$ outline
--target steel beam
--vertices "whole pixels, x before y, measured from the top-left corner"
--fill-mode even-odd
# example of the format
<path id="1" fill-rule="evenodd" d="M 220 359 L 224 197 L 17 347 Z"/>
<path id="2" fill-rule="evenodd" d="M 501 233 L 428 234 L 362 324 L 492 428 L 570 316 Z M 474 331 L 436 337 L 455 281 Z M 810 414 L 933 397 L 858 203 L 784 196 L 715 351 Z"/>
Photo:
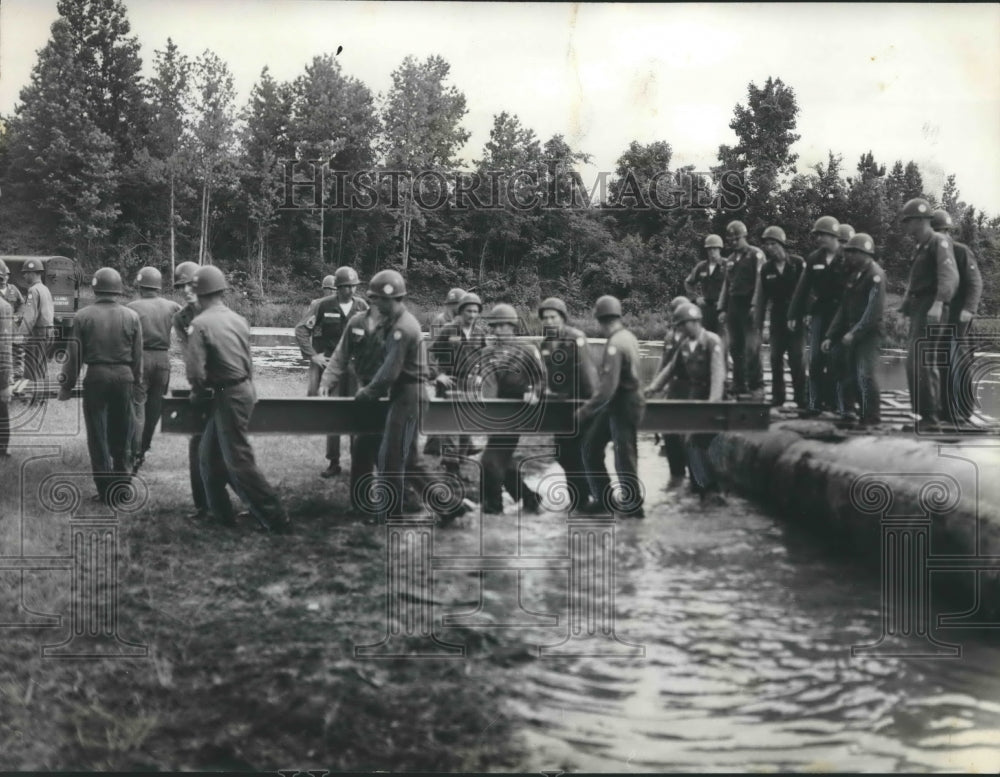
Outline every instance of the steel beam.
<path id="1" fill-rule="evenodd" d="M 419 431 L 430 434 L 469 433 L 473 434 L 568 435 L 575 431 L 574 411 L 582 402 L 570 400 L 545 401 L 535 406 L 519 400 L 434 399 L 421 404 Z M 249 432 L 300 435 L 353 434 L 375 434 L 383 431 L 388 401 L 358 402 L 351 398 L 299 397 L 295 398 L 267 398 L 258 400 L 250 422 Z M 769 406 L 763 403 L 754 403 L 648 400 L 640 429 L 644 432 L 710 432 L 765 430 L 769 427 Z M 198 434 L 204 427 L 204 411 L 184 397 L 165 397 L 161 430 L 165 433 Z"/>

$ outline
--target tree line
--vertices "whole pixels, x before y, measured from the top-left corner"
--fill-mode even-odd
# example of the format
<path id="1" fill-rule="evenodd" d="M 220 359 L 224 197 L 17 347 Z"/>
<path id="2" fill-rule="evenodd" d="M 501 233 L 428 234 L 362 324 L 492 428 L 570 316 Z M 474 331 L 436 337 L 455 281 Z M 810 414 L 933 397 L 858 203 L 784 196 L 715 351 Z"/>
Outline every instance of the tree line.
<path id="1" fill-rule="evenodd" d="M 152 75 L 144 79 L 139 45 L 119 0 L 58 0 L 58 17 L 12 115 L 3 117 L 0 138 L 0 249 L 5 253 L 62 253 L 76 258 L 89 270 L 108 263 L 131 273 L 147 263 L 166 268 L 184 260 L 221 264 L 252 296 L 279 296 L 306 287 L 341 264 L 353 264 L 365 277 L 384 267 L 403 268 L 414 288 L 474 287 L 489 298 L 527 304 L 554 293 L 581 307 L 605 292 L 619 295 L 633 312 L 658 305 L 674 294 L 701 253 L 702 238 L 737 217 L 746 221 L 752 239 L 771 223 L 784 226 L 793 252 L 808 253 L 810 226 L 825 213 L 872 235 L 894 292 L 905 286 L 910 248 L 897 217 L 903 201 L 919 195 L 950 211 L 958 226 L 958 238 L 973 248 L 984 270 L 987 306 L 995 305 L 1000 239 L 1000 220 L 962 200 L 953 174 L 940 193 L 928 191 L 915 161 L 879 162 L 869 151 L 851 168 L 831 149 L 826 162 L 800 172 L 793 151 L 798 111 L 794 89 L 776 76 L 748 87 L 745 103 L 737 104 L 730 124 L 738 143 L 719 147 L 717 165 L 709 172 L 674 166 L 670 142 L 630 143 L 610 172 L 603 202 L 587 195 L 592 183 L 573 175 L 590 157 L 558 135 L 543 141 L 513 113 L 499 112 L 479 158 L 463 166 L 457 156 L 468 140 L 466 98 L 450 81 L 450 64 L 440 56 L 404 59 L 392 74 L 388 92 L 376 95 L 360 80 L 344 73 L 335 54 L 314 57 L 292 81 L 277 81 L 265 66 L 244 105 L 238 105 L 232 72 L 211 50 L 192 56 L 168 41 L 153 53 Z M 371 208 L 285 208 L 291 160 L 296 181 L 314 182 L 313 160 L 329 163 L 319 194 L 325 199 L 366 195 Z M 455 187 L 478 176 L 500 195 L 498 208 L 457 207 Z M 392 196 L 357 175 L 366 171 L 409 172 Z M 436 198 L 441 207 L 420 206 Z"/>

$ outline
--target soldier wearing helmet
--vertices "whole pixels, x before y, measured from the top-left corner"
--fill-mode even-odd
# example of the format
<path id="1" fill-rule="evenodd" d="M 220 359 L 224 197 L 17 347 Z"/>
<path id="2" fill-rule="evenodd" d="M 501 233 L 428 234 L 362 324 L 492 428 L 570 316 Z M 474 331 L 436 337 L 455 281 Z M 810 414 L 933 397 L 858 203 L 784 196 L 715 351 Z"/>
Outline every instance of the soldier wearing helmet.
<path id="1" fill-rule="evenodd" d="M 356 400 L 370 402 L 389 394 L 389 407 L 379 450 L 377 464 L 379 483 L 389 498 L 383 513 L 387 519 L 402 518 L 404 489 L 407 483 L 424 497 L 429 497 L 429 490 L 440 486 L 441 478 L 428 473 L 419 461 L 416 444 L 421 388 L 424 376 L 420 355 L 423 334 L 418 321 L 407 309 L 404 299 L 406 294 L 405 281 L 397 271 L 384 270 L 375 274 L 370 282 L 368 295 L 381 314 L 384 345 L 381 363 L 373 377 L 355 393 Z M 455 494 L 455 505 L 439 515 L 443 522 L 449 522 L 467 512 L 468 503 Z M 457 492 L 462 483 L 456 478 L 451 481 Z"/>
<path id="2" fill-rule="evenodd" d="M 324 278 L 322 288 L 328 295 L 312 301 L 303 318 L 295 327 L 295 335 L 303 358 L 310 360 L 307 387 L 307 396 L 318 396 L 323 372 L 344 331 L 344 324 L 355 314 L 369 309 L 368 303 L 354 293 L 361 281 L 353 268 L 344 266 Z M 326 457 L 329 465 L 320 475 L 325 478 L 334 477 L 342 471 L 340 463 L 340 435 L 328 435 L 326 441 Z M 352 396 L 357 387 L 349 379 L 340 384 L 344 396 Z"/>
<path id="3" fill-rule="evenodd" d="M 544 361 L 547 384 L 546 396 L 555 399 L 588 399 L 597 385 L 597 375 L 586 336 L 582 331 L 567 324 L 568 312 L 564 301 L 554 296 L 540 302 L 538 315 L 543 327 L 543 340 L 541 344 L 541 354 Z M 564 471 L 570 495 L 570 510 L 584 506 L 588 500 L 590 491 L 582 456 L 582 449 L 584 428 L 578 424 L 571 435 L 554 439 L 557 446 L 557 461 Z"/>
<path id="4" fill-rule="evenodd" d="M 482 300 L 476 293 L 466 292 L 459 300 L 454 319 L 437 330 L 428 348 L 429 371 L 438 398 L 447 396 L 449 391 L 468 392 L 474 390 L 474 382 L 481 364 L 478 354 L 486 345 L 486 331 L 480 319 L 482 308 Z M 437 439 L 438 449 L 442 454 L 442 463 L 446 471 L 459 476 L 461 458 L 478 453 L 469 435 L 459 435 L 457 440 L 447 435 L 438 435 Z M 429 442 L 428 450 L 434 450 Z"/>
<path id="5" fill-rule="evenodd" d="M 456 287 L 449 290 L 446 296 L 445 303 L 445 309 L 436 314 L 431 323 L 430 333 L 434 336 L 440 329 L 440 328 L 454 320 L 457 314 L 457 309 L 460 302 L 467 292 L 464 289 Z"/>
<path id="6" fill-rule="evenodd" d="M 250 328 L 246 320 L 225 305 L 224 294 L 228 287 L 224 274 L 215 266 L 201 266 L 194 275 L 193 288 L 202 310 L 193 320 L 185 357 L 187 376 L 192 386 L 192 399 L 207 408 L 208 419 L 199 448 L 199 460 L 209 508 L 217 521 L 227 526 L 235 526 L 235 515 L 226 486 L 231 483 L 234 492 L 248 505 L 250 513 L 263 531 L 285 533 L 291 530 L 291 524 L 276 492 L 258 468 L 248 434 L 249 421 L 256 401 L 250 346 Z"/>
<path id="7" fill-rule="evenodd" d="M 483 396 L 526 401 L 536 405 L 540 401 L 546 381 L 544 365 L 537 349 L 532 343 L 518 343 L 514 341 L 520 324 L 519 316 L 512 306 L 500 302 L 485 317 L 496 340 L 480 352 Z M 485 514 L 503 514 L 502 492 L 505 488 L 516 504 L 520 499 L 524 513 L 537 513 L 541 506 L 539 496 L 524 483 L 519 463 L 514 456 L 521 436 L 515 434 L 490 434 L 481 459 L 483 496 L 482 509 Z"/>
<path id="8" fill-rule="evenodd" d="M 972 383 L 972 365 L 974 358 L 974 341 L 968 335 L 974 318 L 978 311 L 983 289 L 983 280 L 974 254 L 967 245 L 953 240 L 952 245 L 959 277 L 957 290 L 949 305 L 948 323 L 953 327 L 954 334 L 950 339 L 950 358 L 947 365 L 941 367 L 941 401 L 943 420 L 955 423 L 966 422 L 972 415 L 976 399 Z M 932 212 L 932 229 L 947 236 L 955 228 L 949 213 L 941 208 Z"/>
<path id="9" fill-rule="evenodd" d="M 658 372 L 668 365 L 685 339 L 683 328 L 674 321 L 675 314 L 682 307 L 692 305 L 691 301 L 686 296 L 677 296 L 669 302 L 670 326 L 665 333 L 663 349 L 657 370 Z M 686 474 L 687 461 L 684 446 L 684 435 L 668 433 L 662 436 L 663 443 L 660 453 L 668 459 L 671 477 L 670 486 L 676 485 Z M 670 399 L 679 399 L 687 397 L 689 389 L 686 376 L 681 368 L 674 371 L 665 385 L 665 398 Z"/>
<path id="10" fill-rule="evenodd" d="M 824 352 L 839 352 L 835 358 L 841 368 L 837 389 L 839 412 L 844 421 L 852 423 L 857 420 L 854 411 L 855 396 L 860 395 L 862 425 L 867 426 L 880 424 L 880 394 L 877 378 L 877 370 L 886 297 L 886 276 L 879 264 L 874 261 L 874 241 L 866 233 L 856 233 L 845 245 L 845 256 L 849 269 L 844 293 L 821 346 Z"/>
<path id="11" fill-rule="evenodd" d="M 838 242 L 843 250 L 847 243 L 855 234 L 855 230 L 851 225 L 844 223 L 840 223 L 838 226 Z"/>
<path id="12" fill-rule="evenodd" d="M 718 235 L 710 234 L 705 238 L 704 245 L 706 259 L 697 263 L 684 283 L 686 293 L 702 310 L 705 316 L 704 327 L 718 334 L 720 329 L 717 306 L 724 279 L 725 269 L 721 256 L 723 241 Z"/>
<path id="13" fill-rule="evenodd" d="M 70 400 L 83 363 L 88 366 L 83 384 L 83 409 L 92 471 L 97 493 L 95 500 L 113 506 L 116 499 L 125 498 L 123 488 L 131 482 L 134 403 L 139 396 L 143 372 L 143 336 L 140 319 L 136 312 L 120 304 L 117 298 L 125 292 L 121 278 L 116 270 L 106 267 L 98 270 L 91 279 L 96 302 L 80 310 L 73 320 L 71 339 L 79 347 L 69 349 L 60 380 L 59 401 Z"/>
<path id="14" fill-rule="evenodd" d="M 141 466 L 149 449 L 154 431 L 161 417 L 163 396 L 167 394 L 170 378 L 170 362 L 168 355 L 171 339 L 172 322 L 182 306 L 172 300 L 161 297 L 162 279 L 161 273 L 155 267 L 143 267 L 136 278 L 136 284 L 139 288 L 139 298 L 126 305 L 138 314 L 142 326 L 143 344 L 143 374 L 135 409 L 134 471 Z"/>
<path id="15" fill-rule="evenodd" d="M 644 518 L 642 485 L 637 476 L 637 431 L 643 415 L 645 402 L 640 387 L 640 352 L 638 339 L 623 325 L 621 301 L 607 294 L 596 301 L 594 315 L 606 340 L 598 372 L 598 384 L 594 393 L 576 412 L 577 424 L 588 424 L 584 435 L 583 452 L 592 502 L 581 510 L 587 513 L 620 513 L 637 518 Z M 621 497 L 615 500 L 610 485 L 610 480 L 605 463 L 605 450 L 609 442 L 613 444 Z"/>
<path id="16" fill-rule="evenodd" d="M 10 438 L 9 405 L 12 396 L 13 368 L 13 355 L 12 344 L 14 325 L 13 309 L 7 300 L 6 295 L 0 293 L 0 459 L 9 457 L 8 447 Z M 0 269 L 6 271 L 6 266 L 0 259 Z"/>
<path id="17" fill-rule="evenodd" d="M 808 379 L 809 392 L 808 401 L 809 407 L 801 415 L 816 416 L 824 409 L 835 409 L 837 376 L 830 355 L 822 351 L 821 344 L 842 296 L 845 282 L 846 268 L 839 241 L 839 224 L 833 216 L 822 216 L 815 222 L 811 232 L 813 242 L 816 247 L 806 258 L 805 268 L 795 289 L 788 311 L 788 327 L 791 332 L 797 331 L 804 316 L 810 315 Z"/>
<path id="18" fill-rule="evenodd" d="M 950 312 L 948 307 L 958 288 L 959 278 L 952 241 L 947 234 L 936 233 L 931 225 L 932 210 L 926 199 L 916 198 L 907 202 L 902 209 L 901 217 L 905 231 L 916 243 L 912 258 L 908 285 L 900 311 L 910 318 L 908 341 L 907 375 L 913 412 L 921 417 L 920 426 L 926 431 L 938 430 L 942 413 L 940 391 L 940 373 L 933 359 L 918 359 L 918 342 L 926 342 L 931 350 L 944 349 L 947 345 L 939 332 L 927 328 L 948 321 Z"/>
<path id="19" fill-rule="evenodd" d="M 756 306 L 758 317 L 758 330 L 762 327 L 764 317 L 770 308 L 769 338 L 770 342 L 770 365 L 772 377 L 771 406 L 782 407 L 786 399 L 784 375 L 784 361 L 787 353 L 795 404 L 801 409 L 807 408 L 805 367 L 804 336 L 800 327 L 789 328 L 788 323 L 788 312 L 793 294 L 804 269 L 804 261 L 801 256 L 786 252 L 786 238 L 784 230 L 777 226 L 768 226 L 762 234 L 763 249 L 768 258 L 761 271 L 760 298 Z"/>
<path id="20" fill-rule="evenodd" d="M 44 381 L 47 377 L 48 357 L 48 348 L 53 338 L 54 304 L 50 290 L 40 281 L 44 270 L 41 260 L 30 259 L 22 265 L 22 274 L 28 286 L 22 317 L 17 334 L 23 339 L 24 377 L 36 384 Z M 32 404 L 40 404 L 44 402 L 36 391 L 33 395 Z"/>
<path id="21" fill-rule="evenodd" d="M 4 298 L 12 308 L 12 314 L 16 323 L 21 315 L 24 304 L 24 298 L 17 286 L 9 282 L 10 270 L 6 264 L 0 259 L 0 297 Z"/>
<path id="22" fill-rule="evenodd" d="M 660 370 L 644 392 L 646 396 L 652 396 L 668 383 L 675 374 L 682 373 L 686 376 L 687 394 L 679 399 L 721 401 L 723 397 L 726 373 L 726 362 L 721 338 L 703 327 L 701 310 L 696 305 L 686 304 L 678 307 L 673 318 L 675 327 L 683 334 L 683 340 L 668 364 Z M 691 434 L 685 436 L 685 451 L 693 489 L 704 500 L 720 501 L 718 481 L 707 452 L 715 434 Z"/>
<path id="23" fill-rule="evenodd" d="M 759 297 L 760 272 L 765 261 L 765 253 L 747 242 L 747 230 L 742 221 L 732 221 L 726 228 L 727 242 L 732 250 L 718 306 L 720 322 L 726 324 L 730 350 L 733 361 L 733 392 L 741 395 L 748 391 L 755 397 L 763 398 L 763 376 L 760 358 L 760 339 L 755 304 Z"/>

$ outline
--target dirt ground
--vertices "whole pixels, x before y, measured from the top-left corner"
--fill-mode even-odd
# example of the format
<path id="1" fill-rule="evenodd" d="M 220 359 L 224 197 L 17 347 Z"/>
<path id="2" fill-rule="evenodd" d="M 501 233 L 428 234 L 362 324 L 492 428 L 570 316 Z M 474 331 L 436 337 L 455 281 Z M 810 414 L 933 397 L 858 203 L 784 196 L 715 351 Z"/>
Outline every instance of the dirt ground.
<path id="1" fill-rule="evenodd" d="M 0 571 L 0 609 L 4 646 L 0 656 L 0 770 L 152 770 L 321 768 L 335 770 L 510 770 L 523 763 L 524 751 L 503 706 L 509 666 L 530 658 L 519 644 L 494 637 L 487 652 L 481 631 L 467 634 L 471 654 L 460 660 L 355 659 L 354 646 L 379 642 L 385 636 L 385 528 L 347 516 L 346 476 L 322 481 L 322 437 L 257 436 L 254 442 L 261 469 L 278 488 L 296 527 L 291 537 L 258 534 L 248 522 L 233 530 L 191 522 L 186 437 L 158 434 L 140 476 L 149 496 L 137 510 L 118 516 L 117 637 L 147 647 L 147 656 L 70 659 L 42 655 L 42 646 L 63 643 L 71 636 L 72 606 L 77 597 L 67 570 Z M 86 513 L 110 513 L 85 501 L 95 492 L 90 477 L 79 400 L 65 403 L 49 401 L 35 426 L 25 421 L 23 404 L 15 407 L 25 430 L 14 437 L 13 457 L 0 463 L 0 541 L 5 555 L 67 556 L 73 523 Z M 259 375 L 261 396 L 295 395 L 302 391 L 303 373 Z M 51 486 L 51 476 L 61 473 L 72 482 L 81 501 L 75 508 Z"/>

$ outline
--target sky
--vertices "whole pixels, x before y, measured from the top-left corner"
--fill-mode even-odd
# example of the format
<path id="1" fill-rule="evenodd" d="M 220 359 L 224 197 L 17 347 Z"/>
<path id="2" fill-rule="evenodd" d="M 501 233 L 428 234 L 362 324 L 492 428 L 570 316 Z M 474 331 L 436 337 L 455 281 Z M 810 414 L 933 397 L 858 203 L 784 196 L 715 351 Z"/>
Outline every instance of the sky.
<path id="1" fill-rule="evenodd" d="M 919 163 L 927 188 L 939 195 L 946 174 L 955 172 L 962 198 L 991 214 L 1000 214 L 1000 4 L 682 4 L 335 2 L 328 0 L 127 0 L 125 4 L 148 72 L 155 50 L 164 48 L 168 35 L 189 56 L 210 48 L 230 65 L 243 103 L 265 64 L 277 79 L 296 78 L 313 56 L 338 51 L 343 71 L 364 81 L 375 94 L 388 91 L 391 73 L 406 55 L 442 55 L 451 65 L 451 82 L 466 95 L 468 112 L 463 123 L 472 135 L 461 155 L 467 162 L 481 156 L 495 113 L 516 113 L 543 141 L 561 132 L 573 148 L 592 155 L 592 164 L 581 169 L 586 183 L 595 181 L 599 171 L 611 171 L 630 142 L 668 141 L 674 149 L 674 166 L 690 164 L 703 171 L 715 164 L 718 145 L 737 141 L 729 125 L 736 102 L 746 103 L 748 82 L 762 86 L 768 76 L 780 77 L 798 97 L 799 172 L 825 160 L 829 149 L 843 155 L 845 174 L 854 172 L 859 156 L 870 149 L 881 164 L 913 160 Z M 12 111 L 57 13 L 55 0 L 2 0 L 0 7 L 0 114 Z"/>

